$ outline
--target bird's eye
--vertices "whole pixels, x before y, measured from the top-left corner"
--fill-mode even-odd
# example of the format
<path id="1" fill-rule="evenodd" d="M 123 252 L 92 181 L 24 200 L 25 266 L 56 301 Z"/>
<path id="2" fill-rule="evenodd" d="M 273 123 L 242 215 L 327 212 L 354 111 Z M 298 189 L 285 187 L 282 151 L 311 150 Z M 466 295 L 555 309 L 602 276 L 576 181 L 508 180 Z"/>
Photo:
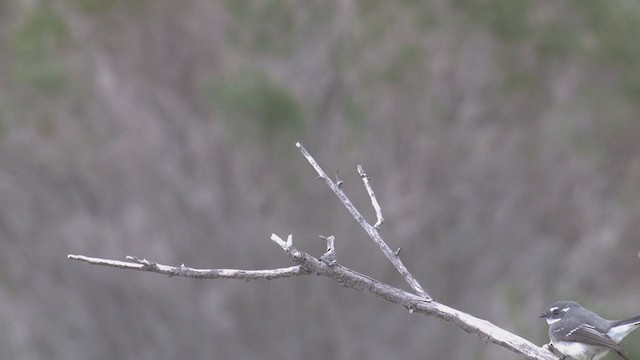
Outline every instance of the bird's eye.
<path id="1" fill-rule="evenodd" d="M 557 309 L 552 310 L 552 314 L 554 315 L 558 315 L 560 313 L 559 309 L 555 308 Z"/>

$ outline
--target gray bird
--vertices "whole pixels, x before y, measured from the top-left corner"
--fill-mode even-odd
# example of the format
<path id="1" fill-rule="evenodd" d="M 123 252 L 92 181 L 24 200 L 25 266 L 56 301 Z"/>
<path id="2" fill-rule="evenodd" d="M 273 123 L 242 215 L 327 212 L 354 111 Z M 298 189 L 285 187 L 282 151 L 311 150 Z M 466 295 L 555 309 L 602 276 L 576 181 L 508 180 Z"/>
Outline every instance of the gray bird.
<path id="1" fill-rule="evenodd" d="M 597 360 L 604 356 L 609 351 L 613 351 L 626 360 L 630 360 L 627 353 L 618 343 L 640 325 L 640 315 L 628 319 L 613 321 L 605 319 L 572 301 L 561 301 L 555 303 L 540 317 L 545 318 L 549 325 L 549 335 L 553 349 L 563 355 L 562 360 L 568 357 L 577 360 Z"/>

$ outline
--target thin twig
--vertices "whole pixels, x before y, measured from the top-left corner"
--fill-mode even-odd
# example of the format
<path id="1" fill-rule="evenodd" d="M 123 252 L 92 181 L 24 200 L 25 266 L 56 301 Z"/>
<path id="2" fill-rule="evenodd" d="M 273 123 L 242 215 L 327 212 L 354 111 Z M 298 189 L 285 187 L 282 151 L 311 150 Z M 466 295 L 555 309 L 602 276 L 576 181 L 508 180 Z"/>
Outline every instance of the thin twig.
<path id="1" fill-rule="evenodd" d="M 255 280 L 264 279 L 269 280 L 279 278 L 289 277 L 309 274 L 301 270 L 300 266 L 262 270 L 219 269 L 197 269 L 184 266 L 184 264 L 179 267 L 159 264 L 143 259 L 141 260 L 134 257 L 127 257 L 133 260 L 132 262 L 121 261 L 69 254 L 68 259 L 76 260 L 88 263 L 94 265 L 98 265 L 133 270 L 153 272 L 170 276 L 176 276 L 203 279 L 226 278 L 234 279 Z"/>
<path id="2" fill-rule="evenodd" d="M 327 237 L 322 235 L 318 236 L 325 241 L 326 245 L 326 252 L 321 256 L 321 260 L 329 265 L 333 265 L 337 264 L 337 257 L 335 249 L 335 237 L 332 235 Z"/>
<path id="3" fill-rule="evenodd" d="M 382 210 L 378 202 L 374 192 L 370 183 L 370 179 L 363 169 L 361 165 L 357 165 L 357 170 L 363 181 L 363 183 L 367 191 L 376 214 L 377 221 L 374 225 L 375 228 L 379 230 L 381 226 L 385 221 L 382 215 Z"/>
<path id="4" fill-rule="evenodd" d="M 318 178 L 323 180 L 337 196 L 355 219 L 364 229 L 367 233 L 402 276 L 405 280 L 417 294 L 427 300 L 432 300 L 431 296 L 425 291 L 419 283 L 407 269 L 402 262 L 387 245 L 381 237 L 376 228 L 369 224 L 351 202 L 342 189 L 333 182 L 315 160 L 299 142 L 295 143 L 303 155 L 315 170 L 318 174 Z"/>

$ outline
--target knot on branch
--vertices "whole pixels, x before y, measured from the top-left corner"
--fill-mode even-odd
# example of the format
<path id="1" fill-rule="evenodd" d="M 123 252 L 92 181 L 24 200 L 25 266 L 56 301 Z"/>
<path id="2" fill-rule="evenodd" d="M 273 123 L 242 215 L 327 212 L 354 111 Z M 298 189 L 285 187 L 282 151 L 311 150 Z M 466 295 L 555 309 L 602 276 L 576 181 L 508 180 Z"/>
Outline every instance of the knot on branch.
<path id="1" fill-rule="evenodd" d="M 157 263 L 153 262 L 150 261 L 145 258 L 141 259 L 135 256 L 126 256 L 126 259 L 133 262 L 143 265 L 141 270 L 150 271 L 156 271 L 159 269 Z"/>

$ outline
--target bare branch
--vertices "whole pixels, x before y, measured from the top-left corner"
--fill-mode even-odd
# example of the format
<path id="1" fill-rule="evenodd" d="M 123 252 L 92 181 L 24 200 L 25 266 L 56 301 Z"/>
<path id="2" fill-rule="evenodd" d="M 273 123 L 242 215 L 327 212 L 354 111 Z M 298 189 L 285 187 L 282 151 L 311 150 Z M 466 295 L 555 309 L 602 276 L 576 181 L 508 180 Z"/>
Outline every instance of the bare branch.
<path id="1" fill-rule="evenodd" d="M 284 268 L 280 268 L 265 270 L 249 270 L 227 269 L 197 269 L 184 266 L 184 264 L 178 267 L 159 264 L 146 260 L 128 256 L 127 258 L 135 262 L 129 262 L 91 257 L 69 254 L 67 259 L 82 261 L 94 265 L 98 265 L 133 270 L 153 272 L 170 276 L 175 276 L 204 279 L 224 278 L 250 280 L 266 279 L 267 280 L 309 274 L 301 270 L 300 266 L 295 266 Z"/>
<path id="2" fill-rule="evenodd" d="M 94 258 L 78 255 L 68 255 L 69 259 L 82 261 L 92 264 L 101 265 L 125 269 L 153 272 L 173 276 L 180 276 L 200 278 L 226 278 L 250 280 L 257 279 L 270 279 L 311 274 L 327 277 L 345 287 L 368 292 L 393 303 L 401 305 L 411 312 L 415 312 L 430 316 L 435 316 L 444 321 L 455 325 L 489 343 L 497 344 L 523 356 L 527 359 L 538 360 L 557 360 L 557 357 L 547 350 L 538 346 L 487 321 L 472 316 L 432 300 L 428 300 L 406 291 L 394 287 L 335 263 L 330 264 L 314 257 L 293 247 L 291 234 L 285 241 L 273 233 L 271 239 L 283 248 L 283 249 L 297 265 L 289 268 L 266 270 L 204 269 L 192 269 L 184 266 L 176 267 L 158 264 L 145 259 L 127 257 L 135 262 L 126 262 L 114 260 Z M 331 236 L 326 238 L 328 243 L 333 241 Z"/>
<path id="3" fill-rule="evenodd" d="M 320 237 L 326 241 L 327 252 L 319 259 L 296 249 L 293 245 L 292 235 L 288 235 L 286 241 L 275 234 L 271 234 L 271 239 L 280 246 L 296 265 L 291 267 L 261 270 L 217 269 L 198 269 L 186 267 L 183 263 L 180 267 L 164 265 L 127 255 L 127 261 L 121 261 L 88 257 L 80 255 L 68 255 L 69 259 L 85 262 L 91 264 L 177 276 L 196 278 L 224 278 L 250 280 L 259 279 L 271 279 L 304 275 L 314 275 L 327 277 L 345 287 L 368 292 L 395 304 L 399 304 L 410 311 L 436 317 L 478 337 L 488 343 L 494 343 L 532 360 L 557 360 L 556 356 L 546 347 L 540 347 L 487 321 L 452 308 L 433 300 L 420 286 L 408 272 L 398 257 L 400 248 L 393 253 L 380 237 L 376 228 L 367 223 L 337 184 L 333 183 L 315 161 L 301 145 L 297 143 L 303 154 L 319 174 L 319 178 L 323 179 L 340 199 L 347 208 L 412 287 L 418 295 L 391 286 L 338 264 L 336 254 L 334 236 Z M 361 175 L 365 172 L 359 167 Z M 364 185 L 369 189 L 367 180 Z M 378 221 L 382 218 L 379 214 Z"/>
<path id="4" fill-rule="evenodd" d="M 375 211 L 377 220 L 373 227 L 379 230 L 381 226 L 385 221 L 382 215 L 382 210 L 378 202 L 374 192 L 370 184 L 370 179 L 363 169 L 361 165 L 357 165 L 357 170 L 363 181 L 365 187 L 371 200 L 372 205 Z"/>
<path id="5" fill-rule="evenodd" d="M 338 197 L 357 222 L 361 225 L 370 237 L 403 277 L 405 280 L 418 295 L 428 300 L 431 299 L 430 295 L 426 292 L 404 265 L 400 259 L 388 246 L 381 237 L 377 229 L 367 222 L 364 218 L 351 202 L 342 189 L 333 182 L 315 160 L 299 142 L 295 143 L 303 155 L 316 171 L 319 178 L 323 180 Z"/>
<path id="6" fill-rule="evenodd" d="M 536 345 L 487 321 L 465 313 L 432 300 L 428 300 L 406 291 L 391 286 L 338 264 L 329 264 L 306 253 L 296 250 L 291 244 L 290 251 L 300 255 L 294 262 L 301 266 L 304 271 L 313 274 L 330 278 L 343 286 L 371 293 L 393 303 L 401 305 L 411 312 L 416 312 L 426 315 L 435 316 L 444 321 L 455 325 L 467 332 L 476 335 L 485 342 L 497 344 L 523 356 L 527 359 L 538 360 L 557 360 L 556 356 L 547 350 Z M 333 246 L 333 240 L 331 235 L 326 242 Z M 278 236 L 273 233 L 272 238 Z"/>

